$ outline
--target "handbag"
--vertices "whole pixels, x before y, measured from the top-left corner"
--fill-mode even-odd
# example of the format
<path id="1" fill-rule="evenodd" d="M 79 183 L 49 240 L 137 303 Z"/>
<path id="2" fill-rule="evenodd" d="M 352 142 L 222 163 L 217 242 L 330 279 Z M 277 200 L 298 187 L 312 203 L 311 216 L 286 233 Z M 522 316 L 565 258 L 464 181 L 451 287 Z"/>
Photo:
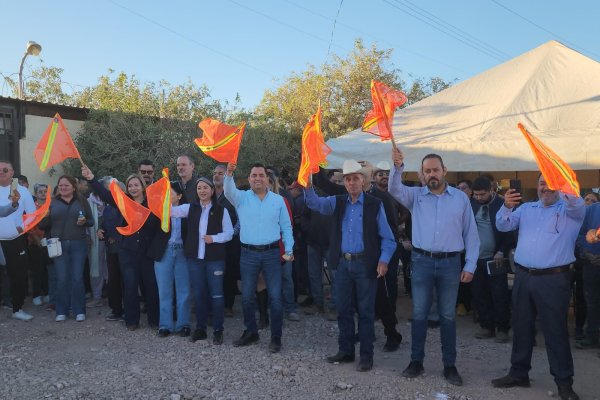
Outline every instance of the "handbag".
<path id="1" fill-rule="evenodd" d="M 59 237 L 49 238 L 46 241 L 46 246 L 49 258 L 54 258 L 58 257 L 62 255 L 62 245 Z M 61 232 L 59 236 L 63 234 L 66 227 L 67 220 L 71 206 L 74 202 L 70 202 L 67 208 L 66 215 Z"/>

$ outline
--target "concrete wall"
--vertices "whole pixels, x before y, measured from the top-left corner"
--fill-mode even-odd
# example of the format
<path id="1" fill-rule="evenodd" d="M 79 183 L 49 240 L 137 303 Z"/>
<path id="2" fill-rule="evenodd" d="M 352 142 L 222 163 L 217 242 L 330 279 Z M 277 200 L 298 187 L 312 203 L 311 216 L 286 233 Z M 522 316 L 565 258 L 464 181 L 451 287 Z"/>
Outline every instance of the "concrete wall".
<path id="1" fill-rule="evenodd" d="M 46 183 L 55 186 L 58 178 L 63 174 L 63 170 L 60 164 L 43 172 L 41 172 L 33 156 L 34 150 L 46 129 L 51 122 L 53 118 L 30 115 L 25 115 L 25 138 L 20 140 L 20 151 L 21 173 L 28 177 L 31 192 L 35 183 Z M 85 121 L 63 119 L 64 124 L 74 140 L 77 135 L 78 135 Z"/>

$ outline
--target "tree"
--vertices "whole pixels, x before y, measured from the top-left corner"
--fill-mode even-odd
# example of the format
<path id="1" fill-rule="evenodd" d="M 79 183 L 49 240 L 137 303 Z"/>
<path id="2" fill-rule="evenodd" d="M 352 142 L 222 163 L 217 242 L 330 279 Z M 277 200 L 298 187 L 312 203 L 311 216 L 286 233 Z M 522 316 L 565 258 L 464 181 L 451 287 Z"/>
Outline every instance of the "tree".
<path id="1" fill-rule="evenodd" d="M 48 67 L 43 65 L 41 67 L 33 69 L 30 76 L 24 77 L 24 93 L 26 99 L 35 101 L 62 104 L 72 104 L 73 100 L 72 95 L 66 93 L 63 88 L 62 74 L 64 70 L 61 68 L 52 66 Z M 18 97 L 18 81 L 5 77 L 5 80 L 11 89 L 13 97 Z"/>
<path id="2" fill-rule="evenodd" d="M 280 123 L 295 134 L 300 134 L 309 117 L 315 112 L 319 99 L 323 107 L 323 132 L 329 135 L 337 136 L 348 132 L 361 126 L 365 113 L 371 108 L 370 83 L 372 78 L 400 90 L 406 85 L 400 78 L 399 71 L 392 66 L 388 66 L 392 50 L 380 50 L 374 44 L 369 48 L 365 47 L 361 40 L 356 40 L 354 48 L 345 59 L 334 54 L 332 63 L 325 63 L 318 69 L 310 64 L 305 72 L 294 72 L 282 82 L 278 88 L 266 91 L 257 109 L 257 113 L 266 119 Z M 427 82 L 422 79 L 416 79 L 407 95 L 411 104 L 450 85 L 440 78 L 432 78 Z"/>

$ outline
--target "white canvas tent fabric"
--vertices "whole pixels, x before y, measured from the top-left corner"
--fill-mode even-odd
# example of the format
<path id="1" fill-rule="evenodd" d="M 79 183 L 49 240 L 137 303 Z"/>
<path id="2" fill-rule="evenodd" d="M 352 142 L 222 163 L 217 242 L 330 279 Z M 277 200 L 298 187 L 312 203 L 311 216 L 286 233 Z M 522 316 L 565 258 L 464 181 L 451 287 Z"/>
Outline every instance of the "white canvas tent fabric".
<path id="1" fill-rule="evenodd" d="M 555 41 L 551 41 L 513 59 L 425 99 L 395 113 L 393 128 L 396 141 L 405 153 L 405 164 L 408 171 L 417 171 L 423 156 L 429 153 L 439 153 L 450 171 L 535 171 L 537 167 L 528 145 L 516 125 L 521 122 L 576 170 L 600 169 L 600 64 Z M 328 158 L 330 168 L 339 168 L 345 159 L 367 160 L 374 164 L 380 161 L 391 159 L 391 144 L 359 129 L 326 142 L 333 149 Z"/>

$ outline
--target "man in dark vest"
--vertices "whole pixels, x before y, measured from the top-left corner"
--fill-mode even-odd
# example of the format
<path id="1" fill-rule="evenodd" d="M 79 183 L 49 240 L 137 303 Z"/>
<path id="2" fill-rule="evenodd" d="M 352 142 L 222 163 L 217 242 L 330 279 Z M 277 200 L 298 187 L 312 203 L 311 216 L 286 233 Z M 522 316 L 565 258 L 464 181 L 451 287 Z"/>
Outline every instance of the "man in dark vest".
<path id="1" fill-rule="evenodd" d="M 354 316 L 355 308 L 359 315 L 358 327 L 360 346 L 360 360 L 357 371 L 371 371 L 373 364 L 374 317 L 377 280 L 386 274 L 389 262 L 396 247 L 392 233 L 386 218 L 383 206 L 380 200 L 363 192 L 364 181 L 369 178 L 360 164 L 354 160 L 346 160 L 343 165 L 344 185 L 348 193 L 336 196 L 318 197 L 311 186 L 306 191 L 306 203 L 309 208 L 325 215 L 332 215 L 333 219 L 331 230 L 328 263 L 333 269 L 337 268 L 336 277 L 335 293 L 339 332 L 338 343 L 338 353 L 326 359 L 329 363 L 353 362 L 355 357 L 355 331 Z"/>

